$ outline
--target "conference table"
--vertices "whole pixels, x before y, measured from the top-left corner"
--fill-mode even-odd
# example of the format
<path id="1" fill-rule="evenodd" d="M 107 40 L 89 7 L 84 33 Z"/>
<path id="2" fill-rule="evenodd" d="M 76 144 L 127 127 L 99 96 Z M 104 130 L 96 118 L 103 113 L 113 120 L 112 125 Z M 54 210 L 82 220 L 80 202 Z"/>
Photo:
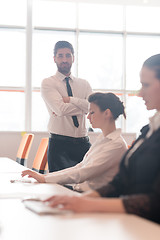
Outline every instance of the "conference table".
<path id="1" fill-rule="evenodd" d="M 65 212 L 54 214 L 46 214 L 40 215 L 26 208 L 22 199 L 29 197 L 38 197 L 42 199 L 55 194 L 70 195 L 78 194 L 60 185 L 56 184 L 38 183 L 34 180 L 30 183 L 22 182 L 18 181 L 11 184 L 10 180 L 21 178 L 21 172 L 25 168 L 9 158 L 0 158 L 0 234 L 0 240 L 40 240 L 44 239 L 47 240 L 84 240 L 88 239 L 95 240 L 138 240 L 160 240 L 160 225 L 134 215 L 124 214 L 108 214 L 104 213 L 77 214 L 70 212 Z"/>

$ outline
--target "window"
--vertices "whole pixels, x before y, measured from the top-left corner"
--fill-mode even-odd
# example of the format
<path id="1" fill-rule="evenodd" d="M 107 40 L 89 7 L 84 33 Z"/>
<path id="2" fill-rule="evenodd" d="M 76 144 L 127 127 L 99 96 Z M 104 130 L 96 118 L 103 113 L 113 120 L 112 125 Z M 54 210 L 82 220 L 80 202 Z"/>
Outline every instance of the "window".
<path id="1" fill-rule="evenodd" d="M 132 6 L 127 6 L 126 9 L 126 29 L 127 31 L 138 32 L 154 33 L 158 33 L 160 32 L 159 28 L 160 16 L 160 8 L 158 7 L 146 7 Z"/>
<path id="2" fill-rule="evenodd" d="M 26 55 L 25 49 L 26 45 L 25 44 L 25 34 L 24 30 L 14 29 L 10 29 L 6 28 L 8 29 L 0 29 L 0 37 L 1 41 L 0 48 L 0 62 L 1 70 L 0 72 L 1 86 L 25 87 L 25 53 Z"/>
<path id="3" fill-rule="evenodd" d="M 0 2 L 0 24 L 6 26 L 17 26 L 22 27 L 26 26 L 27 7 L 27 0 L 3 0 L 1 1 Z"/>
<path id="4" fill-rule="evenodd" d="M 160 52 L 160 46 L 159 44 L 160 40 L 160 36 L 152 36 L 128 35 L 126 39 L 126 89 L 131 90 L 138 90 L 140 87 L 139 74 L 143 61 L 152 55 L 156 54 Z"/>
<path id="5" fill-rule="evenodd" d="M 131 6 L 106 4 L 99 1 L 89 2 L 58 0 L 6 0 L 0 2 L 0 37 L 1 41 L 0 50 L 0 62 L 1 66 L 0 77 L 1 81 L 0 90 L 0 116 L 0 131 L 46 131 L 49 117 L 46 107 L 40 93 L 40 86 L 43 79 L 54 74 L 56 69 L 53 59 L 53 50 L 55 43 L 59 40 L 67 40 L 73 44 L 75 51 L 75 62 L 72 68 L 72 74 L 88 80 L 95 91 L 111 91 L 117 94 L 122 100 L 126 106 L 127 120 L 122 117 L 117 121 L 117 127 L 122 127 L 123 132 L 139 132 L 141 126 L 148 122 L 148 117 L 154 113 L 147 111 L 141 98 L 137 97 L 136 95 L 140 87 L 139 78 L 139 74 L 142 63 L 147 57 L 160 52 L 160 30 L 159 26 L 160 18 L 160 6 L 154 7 L 141 4 L 141 6 Z M 32 46 L 28 47 L 27 42 L 27 38 L 32 39 Z M 32 71 L 29 78 L 27 74 L 28 64 Z M 30 54 L 32 60 L 27 62 L 26 54 Z M 30 102 L 32 108 L 28 116 L 26 111 L 30 106 Z M 143 118 L 137 120 L 137 116 L 142 115 L 143 111 Z M 27 23 L 32 20 L 32 24 Z M 31 87 L 28 91 L 29 84 Z M 25 128 L 29 125 L 29 129 Z"/>
<path id="6" fill-rule="evenodd" d="M 54 1 L 46 0 L 48 1 L 43 0 L 45 1 L 34 1 L 33 10 L 33 25 L 37 27 L 64 28 L 62 29 L 67 28 L 75 29 L 76 27 L 76 4 L 72 2 L 58 1 Z"/>
<path id="7" fill-rule="evenodd" d="M 24 125 L 25 121 L 24 116 L 25 118 L 25 110 L 24 106 L 25 106 L 24 92 L 18 91 L 13 91 L 15 90 L 9 91 L 1 91 L 0 94 L 0 113 L 1 117 L 0 119 L 1 131 L 12 131 L 10 130 L 19 131 L 23 131 L 25 127 Z"/>
<path id="8" fill-rule="evenodd" d="M 91 33 L 79 33 L 79 49 L 78 62 L 79 60 L 78 67 L 78 74 L 89 81 L 93 89 L 123 89 L 123 82 L 122 69 L 123 59 L 122 55 L 123 45 L 122 36 L 118 34 L 113 35 L 109 34 Z"/>
<path id="9" fill-rule="evenodd" d="M 78 23 L 79 21 L 79 26 L 77 26 L 81 29 L 94 30 L 109 30 L 122 31 L 123 29 L 123 6 L 113 5 L 115 6 L 104 4 L 98 4 L 80 3 L 78 7 L 79 11 L 79 18 Z"/>

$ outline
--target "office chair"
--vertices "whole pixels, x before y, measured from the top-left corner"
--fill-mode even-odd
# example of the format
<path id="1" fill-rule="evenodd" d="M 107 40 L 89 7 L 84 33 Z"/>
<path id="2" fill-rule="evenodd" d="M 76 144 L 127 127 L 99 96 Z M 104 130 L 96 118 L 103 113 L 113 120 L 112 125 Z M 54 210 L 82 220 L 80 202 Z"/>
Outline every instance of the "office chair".
<path id="1" fill-rule="evenodd" d="M 24 134 L 21 140 L 18 150 L 16 157 L 16 162 L 22 165 L 27 166 L 27 161 L 29 153 L 32 143 L 34 136 L 34 134 L 30 134 L 31 133 L 27 134 Z"/>
<path id="2" fill-rule="evenodd" d="M 32 169 L 33 170 L 35 171 L 43 174 L 48 172 L 48 167 L 47 156 L 48 142 L 48 138 L 42 138 L 39 146 L 35 157 L 33 162 Z"/>

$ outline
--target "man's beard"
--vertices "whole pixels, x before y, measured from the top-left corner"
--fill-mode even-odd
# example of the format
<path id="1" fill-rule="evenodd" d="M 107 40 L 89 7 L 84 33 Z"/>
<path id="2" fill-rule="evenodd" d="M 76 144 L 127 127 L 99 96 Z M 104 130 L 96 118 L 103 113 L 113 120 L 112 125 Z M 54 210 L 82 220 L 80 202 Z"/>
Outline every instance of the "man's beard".
<path id="1" fill-rule="evenodd" d="M 66 74 L 70 73 L 71 67 L 72 66 L 67 63 L 68 64 L 61 63 L 63 64 L 57 65 L 57 67 L 59 72 L 65 75 Z"/>

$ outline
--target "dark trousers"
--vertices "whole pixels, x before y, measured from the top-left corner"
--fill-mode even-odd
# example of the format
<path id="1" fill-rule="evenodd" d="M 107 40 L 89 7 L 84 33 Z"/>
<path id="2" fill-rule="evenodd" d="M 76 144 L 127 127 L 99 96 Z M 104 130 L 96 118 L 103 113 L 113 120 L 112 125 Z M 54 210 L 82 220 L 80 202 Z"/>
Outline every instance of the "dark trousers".
<path id="1" fill-rule="evenodd" d="M 48 162 L 49 172 L 59 171 L 60 170 L 71 167 L 81 162 L 85 154 L 89 149 L 91 145 L 88 137 L 80 138 L 74 138 L 60 135 L 52 134 L 51 133 L 51 137 L 49 139 L 48 152 L 47 154 L 48 158 Z"/>

